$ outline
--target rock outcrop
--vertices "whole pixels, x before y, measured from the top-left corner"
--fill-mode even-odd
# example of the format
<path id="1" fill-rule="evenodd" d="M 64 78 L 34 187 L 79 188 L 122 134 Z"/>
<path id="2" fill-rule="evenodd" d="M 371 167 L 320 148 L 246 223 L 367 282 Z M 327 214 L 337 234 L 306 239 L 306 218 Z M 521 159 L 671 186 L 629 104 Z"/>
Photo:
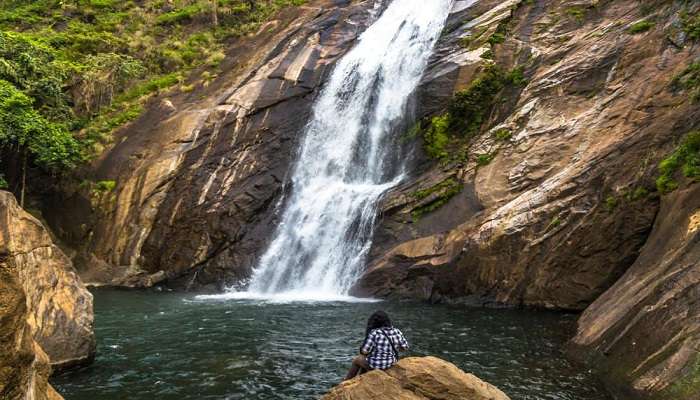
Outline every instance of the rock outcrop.
<path id="1" fill-rule="evenodd" d="M 9 255 L 4 247 L 0 247 L 0 398 L 7 400 L 23 400 L 27 399 L 44 400 L 58 400 L 62 399 L 49 384 L 48 380 L 51 370 L 48 358 L 39 345 L 34 341 L 31 329 L 27 322 L 29 316 L 24 293 L 18 278 L 18 274 L 15 266 L 8 262 Z"/>
<path id="2" fill-rule="evenodd" d="M 11 193 L 0 190 L 0 254 L 4 255 L 4 264 L 8 270 L 15 274 L 15 281 L 19 283 L 23 292 L 22 298 L 26 300 L 26 323 L 32 336 L 40 348 L 47 354 L 51 364 L 58 369 L 91 362 L 95 352 L 95 340 L 93 330 L 93 319 L 92 296 L 74 271 L 70 259 L 55 245 L 42 223 L 21 208 Z M 16 311 L 25 313 L 25 308 Z"/>
<path id="3" fill-rule="evenodd" d="M 340 384 L 323 397 L 322 400 L 368 400 L 372 399 L 395 400 L 509 400 L 508 396 L 495 387 L 481 380 L 475 376 L 462 371 L 454 365 L 438 358 L 432 357 L 409 357 L 401 360 L 387 371 L 375 370 Z"/>
<path id="4" fill-rule="evenodd" d="M 667 39 L 677 28 L 684 5 L 655 2 L 652 28 L 642 33 L 631 33 L 630 26 L 644 17 L 646 11 L 635 2 L 512 1 L 504 2 L 455 2 L 455 10 L 425 79 L 418 104 L 426 106 L 419 115 L 434 115 L 444 111 L 451 100 L 447 94 L 466 89 L 488 64 L 522 74 L 520 83 L 504 88 L 492 108 L 486 110 L 482 128 L 469 142 L 454 140 L 461 153 L 442 162 L 426 161 L 416 167 L 416 176 L 389 194 L 384 203 L 370 267 L 358 286 L 357 293 L 385 297 L 406 297 L 437 301 L 463 301 L 478 305 L 508 305 L 583 310 L 605 291 L 636 261 L 658 214 L 659 197 L 654 184 L 658 162 L 672 151 L 677 141 L 700 121 L 700 107 L 689 100 L 687 93 L 673 89 L 672 81 L 699 56 L 699 46 L 687 40 L 681 47 Z"/>
<path id="5" fill-rule="evenodd" d="M 624 398 L 639 397 L 658 399 L 700 399 L 700 187 L 696 186 L 679 191 L 663 198 L 657 222 L 637 261 L 618 282 L 588 308 L 580 318 L 577 335 L 572 341 L 572 351 L 581 359 L 599 367 L 609 385 Z"/>

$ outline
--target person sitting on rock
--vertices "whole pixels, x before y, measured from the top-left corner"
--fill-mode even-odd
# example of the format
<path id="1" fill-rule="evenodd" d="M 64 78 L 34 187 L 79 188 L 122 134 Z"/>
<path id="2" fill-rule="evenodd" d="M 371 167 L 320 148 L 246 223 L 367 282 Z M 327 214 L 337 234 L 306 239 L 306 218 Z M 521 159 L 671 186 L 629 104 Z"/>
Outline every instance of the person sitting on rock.
<path id="1" fill-rule="evenodd" d="M 366 330 L 366 335 L 358 356 L 353 359 L 351 367 L 345 379 L 346 380 L 352 379 L 359 374 L 375 369 L 385 370 L 391 367 L 398 361 L 399 355 L 399 351 L 406 351 L 408 348 L 408 343 L 400 330 L 392 326 L 389 316 L 383 311 L 377 311 L 369 317 Z"/>

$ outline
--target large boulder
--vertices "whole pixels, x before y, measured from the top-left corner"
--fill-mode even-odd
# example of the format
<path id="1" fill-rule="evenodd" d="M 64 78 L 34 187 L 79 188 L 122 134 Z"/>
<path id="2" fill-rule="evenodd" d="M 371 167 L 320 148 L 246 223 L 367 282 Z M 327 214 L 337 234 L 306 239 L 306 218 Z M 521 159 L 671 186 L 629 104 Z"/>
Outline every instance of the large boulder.
<path id="1" fill-rule="evenodd" d="M 5 262 L 16 274 L 17 281 L 22 287 L 26 301 L 27 316 L 26 321 L 33 337 L 47 355 L 54 368 L 63 368 L 90 362 L 95 354 L 95 340 L 93 330 L 93 309 L 92 296 L 77 275 L 69 258 L 54 244 L 50 235 L 41 222 L 21 208 L 11 193 L 0 190 L 0 253 L 5 255 Z"/>
<path id="2" fill-rule="evenodd" d="M 23 289 L 19 280 L 16 268 L 13 263 L 9 262 L 9 255 L 4 247 L 0 246 L 0 398 L 4 400 L 22 400 L 26 399 L 45 400 L 62 400 L 61 396 L 57 394 L 48 382 L 51 369 L 48 358 L 41 348 L 33 338 L 30 327 L 27 322 L 29 315 Z"/>
<path id="3" fill-rule="evenodd" d="M 363 400 L 367 399 L 400 400 L 510 400 L 507 396 L 497 388 L 471 374 L 466 373 L 450 363 L 435 357 L 409 357 L 401 360 L 387 371 L 375 370 L 348 381 L 341 383 L 324 396 L 321 400 Z"/>

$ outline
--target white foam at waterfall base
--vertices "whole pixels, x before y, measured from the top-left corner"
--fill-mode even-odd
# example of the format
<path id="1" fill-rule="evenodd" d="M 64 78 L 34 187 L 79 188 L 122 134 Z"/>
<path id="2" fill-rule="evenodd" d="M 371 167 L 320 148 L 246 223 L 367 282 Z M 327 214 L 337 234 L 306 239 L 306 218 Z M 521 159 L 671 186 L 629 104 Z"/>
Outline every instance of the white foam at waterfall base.
<path id="1" fill-rule="evenodd" d="M 402 169 L 395 135 L 405 115 L 409 98 L 416 89 L 451 7 L 452 0 L 393 0 L 381 15 L 360 37 L 355 47 L 340 59 L 313 107 L 313 115 L 306 128 L 291 179 L 291 189 L 282 205 L 279 223 L 267 248 L 257 263 L 247 292 L 232 291 L 223 295 L 199 297 L 203 299 L 257 299 L 294 301 L 355 301 L 347 293 L 362 273 L 371 244 L 378 203 L 382 195 L 402 179 Z"/>
<path id="2" fill-rule="evenodd" d="M 327 302 L 350 303 L 374 303 L 383 301 L 378 299 L 357 297 L 332 293 L 326 293 L 320 292 L 303 290 L 305 291 L 289 291 L 278 293 L 265 293 L 229 291 L 221 294 L 205 295 L 199 295 L 195 296 L 195 300 L 212 301 L 225 301 L 230 300 L 253 301 L 264 303 L 276 303 L 278 304 L 304 302 L 308 303 Z"/>

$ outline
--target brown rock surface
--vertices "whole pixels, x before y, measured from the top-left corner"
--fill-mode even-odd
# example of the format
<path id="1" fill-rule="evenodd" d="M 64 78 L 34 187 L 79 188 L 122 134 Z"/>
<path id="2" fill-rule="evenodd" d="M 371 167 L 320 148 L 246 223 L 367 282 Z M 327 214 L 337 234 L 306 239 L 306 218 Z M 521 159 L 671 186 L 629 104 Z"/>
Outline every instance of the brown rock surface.
<path id="1" fill-rule="evenodd" d="M 63 398 L 55 392 L 48 382 L 51 369 L 48 358 L 39 345 L 33 339 L 32 330 L 27 321 L 30 316 L 22 287 L 18 277 L 17 267 L 11 262 L 8 250 L 4 243 L 0 243 L 0 397 L 4 400 L 22 400 L 26 399 L 45 400 L 59 400 Z"/>
<path id="2" fill-rule="evenodd" d="M 0 191 L 0 252 L 5 255 L 5 265 L 16 273 L 16 279 L 22 287 L 26 301 L 26 322 L 35 340 L 46 353 L 54 367 L 61 368 L 92 361 L 95 350 L 95 340 L 93 330 L 93 320 L 92 297 L 76 274 L 68 257 L 55 245 L 43 225 L 20 207 L 10 192 Z"/>
<path id="3" fill-rule="evenodd" d="M 572 341 L 572 351 L 580 358 L 598 366 L 611 387 L 625 396 L 640 396 L 657 399 L 700 399 L 700 184 L 677 192 L 663 198 L 657 222 L 637 261 L 615 285 L 586 309 L 579 321 L 577 335 Z"/>
<path id="4" fill-rule="evenodd" d="M 324 396 L 321 400 L 368 400 L 372 399 L 395 400 L 509 400 L 508 396 L 495 387 L 481 380 L 475 376 L 464 372 L 449 362 L 433 357 L 411 357 L 400 360 L 395 366 L 386 371 L 375 370 L 348 381 L 341 383 Z"/>

